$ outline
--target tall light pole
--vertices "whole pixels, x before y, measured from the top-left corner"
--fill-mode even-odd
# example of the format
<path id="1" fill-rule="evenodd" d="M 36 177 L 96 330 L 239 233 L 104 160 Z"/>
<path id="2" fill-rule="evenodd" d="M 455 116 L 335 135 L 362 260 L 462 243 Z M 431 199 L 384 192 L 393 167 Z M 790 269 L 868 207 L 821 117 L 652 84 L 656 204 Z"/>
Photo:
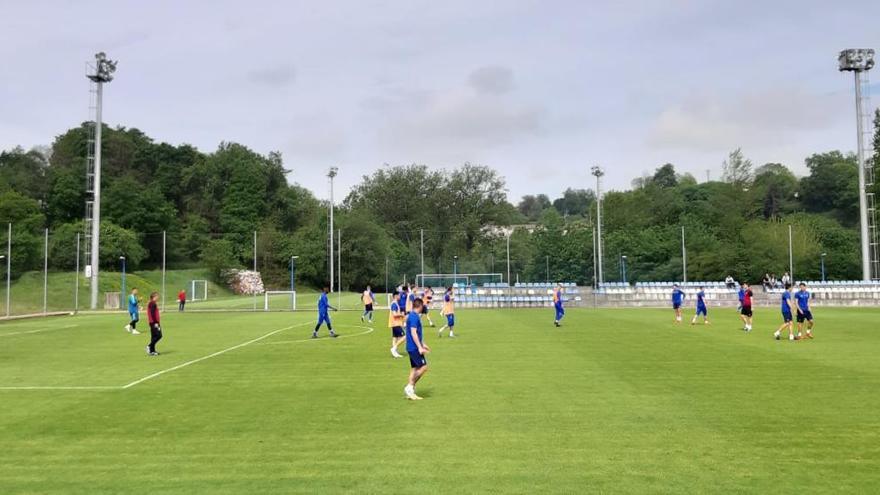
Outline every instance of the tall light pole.
<path id="1" fill-rule="evenodd" d="M 6 288 L 6 316 L 8 319 L 9 315 L 9 292 L 10 286 L 8 281 L 7 280 Z M 6 255 L 0 255 L 0 261 L 8 260 Z M 7 267 L 7 274 L 9 273 Z"/>
<path id="2" fill-rule="evenodd" d="M 626 268 L 627 258 L 626 254 L 621 256 L 622 270 L 622 280 L 625 285 L 627 283 Z"/>
<path id="3" fill-rule="evenodd" d="M 508 286 L 512 286 L 510 278 L 511 274 L 510 257 L 510 243 L 512 231 L 507 235 L 506 245 L 507 257 L 507 280 Z"/>
<path id="4" fill-rule="evenodd" d="M 687 258 L 685 242 L 685 229 L 683 225 L 681 228 L 681 248 L 682 252 L 683 274 L 683 283 L 687 283 Z"/>
<path id="5" fill-rule="evenodd" d="M 90 250 L 91 282 L 91 294 L 90 306 L 92 310 L 97 309 L 99 284 L 98 280 L 99 266 L 101 186 L 102 110 L 103 84 L 113 80 L 113 74 L 116 69 L 117 62 L 109 60 L 104 52 L 99 52 L 95 57 L 95 65 L 93 74 L 87 74 L 87 78 L 94 82 L 96 87 L 94 162 L 88 165 L 95 167 L 92 173 L 87 177 L 92 183 L 91 230 L 90 234 L 91 240 Z"/>
<path id="6" fill-rule="evenodd" d="M 333 292 L 334 288 L 334 187 L 334 179 L 338 173 L 338 167 L 331 167 L 328 172 L 327 177 L 329 178 L 330 188 L 329 215 L 329 231 L 330 235 L 329 240 L 329 249 L 330 273 L 329 280 L 330 291 Z"/>
<path id="7" fill-rule="evenodd" d="M 453 258 L 453 286 L 455 286 L 457 282 L 457 263 L 458 257 L 456 254 Z"/>
<path id="8" fill-rule="evenodd" d="M 866 162 L 866 147 L 871 141 L 869 134 L 870 122 L 865 109 L 867 96 L 864 92 L 868 84 L 866 73 L 874 66 L 874 49 L 848 49 L 840 52 L 838 58 L 839 70 L 853 72 L 854 76 L 857 125 L 857 146 L 859 193 L 862 275 L 863 280 L 871 280 L 872 276 L 880 276 L 877 264 L 880 263 L 877 250 L 876 225 L 874 215 L 874 194 L 867 191 L 873 184 L 873 170 Z M 872 275 L 872 264 L 874 269 Z M 871 213 L 869 218 L 869 208 Z"/>
<path id="9" fill-rule="evenodd" d="M 549 256 L 547 255 L 545 255 L 545 259 L 546 271 L 545 280 L 546 282 L 550 282 L 549 269 Z"/>
<path id="10" fill-rule="evenodd" d="M 598 279 L 597 283 L 600 287 L 603 282 L 602 253 L 602 232 L 601 209 L 601 178 L 604 174 L 603 170 L 599 165 L 591 167 L 591 174 L 596 177 L 596 189 L 597 211 L 597 267 Z"/>
<path id="11" fill-rule="evenodd" d="M 821 280 L 823 283 L 826 282 L 825 258 L 827 254 L 823 252 L 820 256 L 821 268 Z"/>

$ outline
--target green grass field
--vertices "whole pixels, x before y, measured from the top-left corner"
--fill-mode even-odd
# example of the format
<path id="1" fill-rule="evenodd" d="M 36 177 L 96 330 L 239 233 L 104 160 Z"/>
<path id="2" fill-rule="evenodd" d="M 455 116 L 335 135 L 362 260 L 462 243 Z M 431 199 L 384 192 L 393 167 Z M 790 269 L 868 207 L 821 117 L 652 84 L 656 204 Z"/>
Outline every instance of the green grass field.
<path id="1" fill-rule="evenodd" d="M 386 312 L 379 312 L 373 332 L 352 312 L 333 314 L 341 339 L 308 340 L 315 315 L 308 313 L 243 313 L 165 314 L 161 357 L 145 356 L 146 335 L 124 334 L 122 315 L 102 315 L 14 321 L 0 326 L 0 494 L 35 493 L 440 493 L 511 492 L 872 493 L 880 486 L 880 309 L 817 309 L 816 340 L 791 343 L 771 340 L 778 318 L 773 310 L 758 311 L 753 334 L 742 333 L 733 310 L 715 310 L 713 327 L 673 326 L 670 310 L 569 310 L 563 329 L 553 328 L 550 310 L 459 310 L 457 339 L 439 339 L 427 328 L 430 370 L 417 389 L 426 400 L 413 402 L 402 399 L 408 361 L 390 358 Z"/>

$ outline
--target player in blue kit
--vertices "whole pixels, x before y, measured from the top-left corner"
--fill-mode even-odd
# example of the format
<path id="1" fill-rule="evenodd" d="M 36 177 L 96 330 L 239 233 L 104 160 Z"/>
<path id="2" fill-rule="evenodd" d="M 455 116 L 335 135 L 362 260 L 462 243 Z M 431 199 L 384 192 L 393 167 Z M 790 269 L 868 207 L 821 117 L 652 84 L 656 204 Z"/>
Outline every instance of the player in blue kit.
<path id="1" fill-rule="evenodd" d="M 782 293 L 781 302 L 781 311 L 783 319 L 783 322 L 774 334 L 774 338 L 777 340 L 781 340 L 781 331 L 787 328 L 789 332 L 789 340 L 794 342 L 795 338 L 793 331 L 792 316 L 794 305 L 792 301 L 791 288 L 791 284 L 786 282 L 784 292 Z"/>
<path id="2" fill-rule="evenodd" d="M 679 287 L 676 283 L 675 285 L 674 283 L 672 293 L 672 305 L 674 310 L 675 316 L 675 323 L 682 323 L 682 314 L 681 307 L 685 294 Z"/>
<path id="3" fill-rule="evenodd" d="M 557 328 L 561 326 L 561 321 L 565 314 L 563 303 L 563 291 L 561 283 L 557 283 L 556 287 L 553 291 L 553 300 L 555 311 L 555 319 L 554 323 Z"/>
<path id="4" fill-rule="evenodd" d="M 422 326 L 420 315 L 423 305 L 421 298 L 415 298 L 412 305 L 412 310 L 406 318 L 405 328 L 406 334 L 406 348 L 410 358 L 411 368 L 409 375 L 408 382 L 404 389 L 407 400 L 422 400 L 415 392 L 415 386 L 422 376 L 427 372 L 428 366 L 425 355 L 430 352 L 430 347 L 423 341 Z"/>
<path id="5" fill-rule="evenodd" d="M 699 287 L 699 290 L 697 294 L 696 312 L 693 318 L 692 317 L 691 325 L 695 324 L 699 316 L 703 316 L 703 324 L 706 325 L 710 324 L 707 313 L 707 307 L 705 301 L 705 293 L 703 287 Z"/>
<path id="6" fill-rule="evenodd" d="M 139 320 L 139 302 L 137 297 L 138 293 L 138 288 L 132 288 L 131 292 L 127 299 L 128 310 L 130 321 L 124 328 L 125 331 L 134 335 L 140 334 L 140 331 L 136 330 L 136 326 Z"/>
<path id="7" fill-rule="evenodd" d="M 330 333 L 330 336 L 334 338 L 338 336 L 333 330 L 329 314 L 329 310 L 337 311 L 337 309 L 331 306 L 328 299 L 329 287 L 325 286 L 318 301 L 318 320 L 312 335 L 312 338 L 318 338 L 318 331 L 323 323 L 326 323 Z"/>
<path id="8" fill-rule="evenodd" d="M 802 332 L 804 328 L 804 322 L 806 322 L 806 332 L 804 337 L 807 338 L 813 339 L 812 330 L 814 324 L 810 306 L 810 302 L 811 294 L 807 291 L 806 284 L 802 282 L 799 285 L 799 290 L 793 295 L 797 303 L 797 313 L 796 317 L 798 325 L 797 339 L 802 338 Z"/>

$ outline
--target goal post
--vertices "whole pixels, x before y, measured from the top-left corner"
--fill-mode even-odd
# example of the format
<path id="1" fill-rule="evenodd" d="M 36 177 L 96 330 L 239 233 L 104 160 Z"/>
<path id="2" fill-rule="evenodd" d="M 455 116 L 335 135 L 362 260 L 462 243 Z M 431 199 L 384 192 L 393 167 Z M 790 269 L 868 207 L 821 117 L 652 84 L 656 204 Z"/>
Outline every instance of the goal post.
<path id="1" fill-rule="evenodd" d="M 202 301 L 207 300 L 208 296 L 208 280 L 192 280 L 190 284 L 190 292 L 189 296 L 190 301 Z"/>
<path id="2" fill-rule="evenodd" d="M 264 291 L 264 311 L 296 311 L 296 291 Z"/>
<path id="3" fill-rule="evenodd" d="M 417 274 L 415 279 L 416 285 L 420 286 L 443 287 L 447 287 L 455 284 L 469 286 L 472 284 L 481 285 L 487 283 L 501 283 L 504 276 L 500 273 L 458 273 L 456 274 Z"/>

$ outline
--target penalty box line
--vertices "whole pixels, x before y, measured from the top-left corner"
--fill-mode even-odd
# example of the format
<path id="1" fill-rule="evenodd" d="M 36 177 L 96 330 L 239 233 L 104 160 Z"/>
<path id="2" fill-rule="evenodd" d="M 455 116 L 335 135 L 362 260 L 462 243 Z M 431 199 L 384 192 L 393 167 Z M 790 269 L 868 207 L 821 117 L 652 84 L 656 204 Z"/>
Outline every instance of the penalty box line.
<path id="1" fill-rule="evenodd" d="M 249 345 L 260 341 L 283 331 L 311 324 L 309 321 L 304 323 L 290 326 L 275 330 L 254 339 L 248 341 L 178 365 L 156 372 L 124 385 L 118 386 L 0 386 L 0 390 L 106 390 L 121 390 L 128 389 L 142 383 L 165 374 L 223 354 Z"/>

